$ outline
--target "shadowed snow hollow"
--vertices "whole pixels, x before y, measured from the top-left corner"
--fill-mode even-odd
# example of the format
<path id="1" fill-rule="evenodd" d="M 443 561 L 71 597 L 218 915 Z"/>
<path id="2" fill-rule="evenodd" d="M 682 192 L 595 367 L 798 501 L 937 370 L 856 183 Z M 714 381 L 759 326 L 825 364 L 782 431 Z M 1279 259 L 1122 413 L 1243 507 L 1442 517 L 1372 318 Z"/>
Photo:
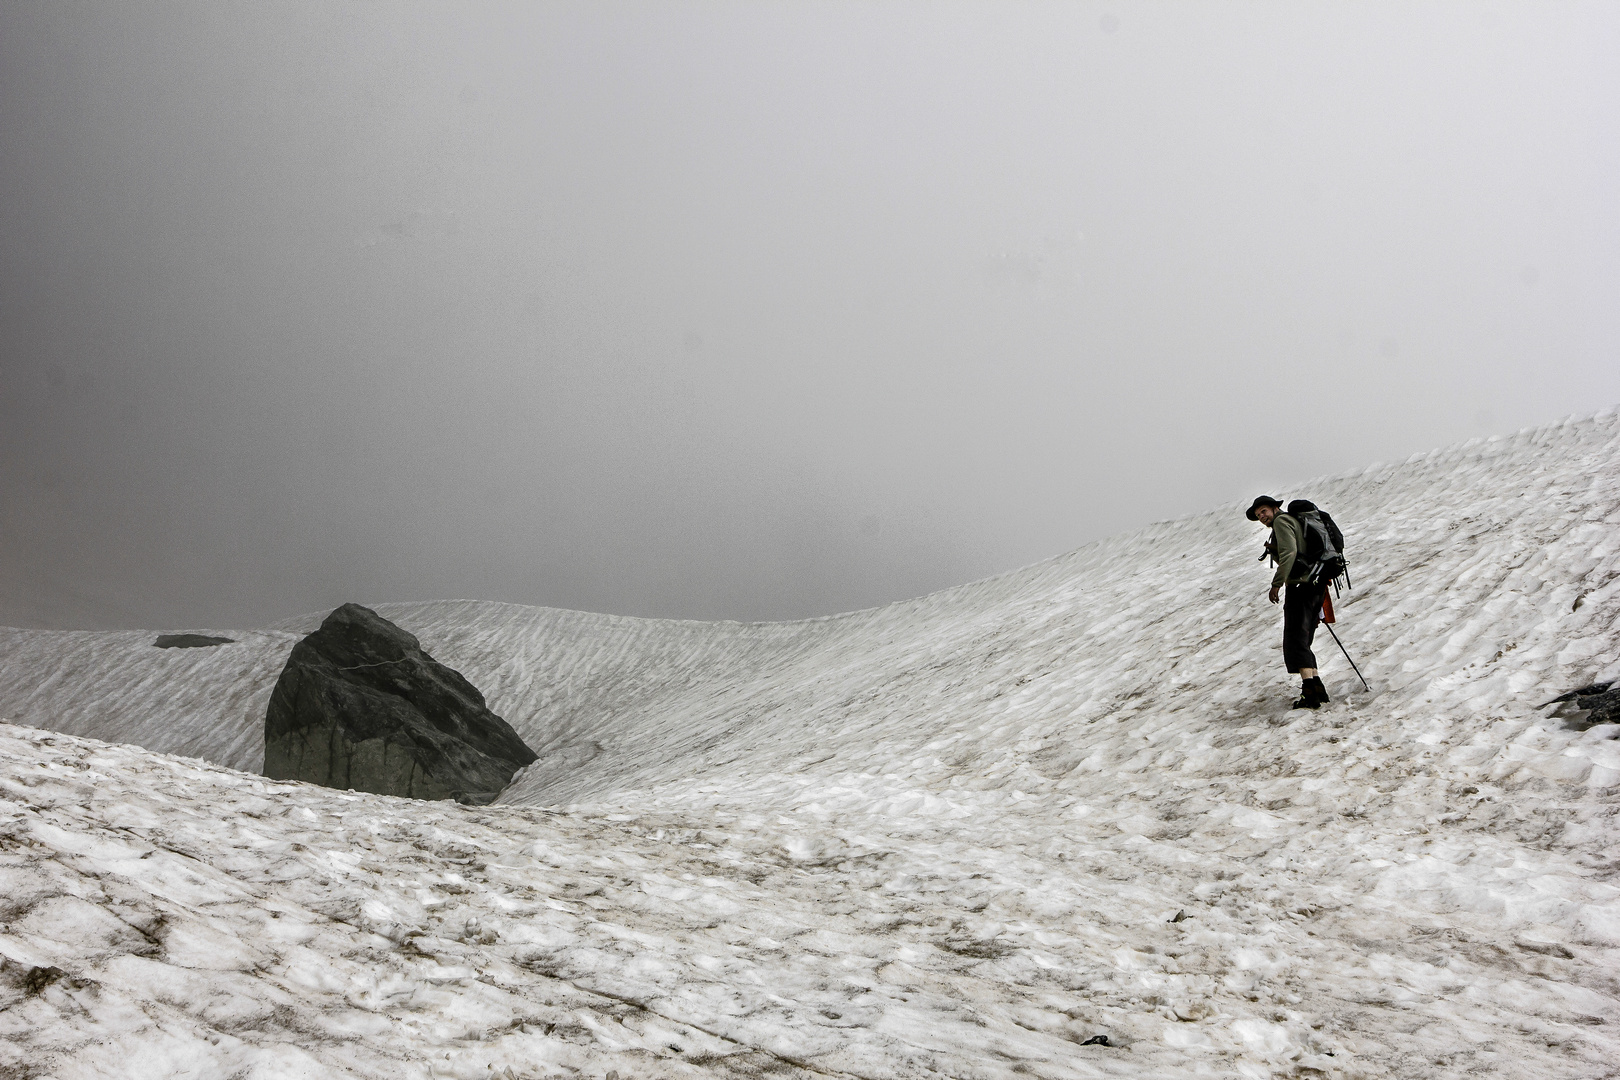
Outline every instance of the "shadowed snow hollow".
<path id="1" fill-rule="evenodd" d="M 212 1076 L 620 1076 L 1604 1076 L 1620 1056 L 1620 899 L 1612 850 L 1620 756 L 1614 724 L 1585 728 L 1534 705 L 1572 687 L 1620 675 L 1620 425 L 1612 412 L 1274 493 L 1313 498 L 1345 526 L 1356 589 L 1339 599 L 1339 630 L 1373 687 L 1364 693 L 1325 634 L 1317 652 L 1336 703 L 1316 713 L 1293 713 L 1255 527 L 1235 508 L 1146 528 L 1007 575 L 870 611 L 789 624 L 672 623 L 466 601 L 376 607 L 470 679 L 540 756 L 492 807 L 476 809 L 328 792 L 228 771 L 258 769 L 264 702 L 291 645 L 319 615 L 194 651 L 153 649 L 151 635 L 0 631 L 0 716 L 58 733 L 0 728 L 0 871 L 10 906 L 0 914 L 0 1066 L 59 1076 Z"/>

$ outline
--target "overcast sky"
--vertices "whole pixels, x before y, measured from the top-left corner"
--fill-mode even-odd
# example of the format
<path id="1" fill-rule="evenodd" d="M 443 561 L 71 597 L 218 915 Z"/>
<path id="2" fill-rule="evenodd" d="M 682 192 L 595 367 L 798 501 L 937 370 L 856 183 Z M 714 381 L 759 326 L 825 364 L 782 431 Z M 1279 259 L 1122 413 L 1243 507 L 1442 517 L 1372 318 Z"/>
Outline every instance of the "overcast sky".
<path id="1" fill-rule="evenodd" d="M 0 624 L 67 627 L 244 628 L 343 602 L 472 597 L 661 617 L 776 619 L 862 608 L 1010 569 L 1150 521 L 1307 490 L 1289 483 L 1620 403 L 1620 3 L 609 3 L 0 3 Z"/>

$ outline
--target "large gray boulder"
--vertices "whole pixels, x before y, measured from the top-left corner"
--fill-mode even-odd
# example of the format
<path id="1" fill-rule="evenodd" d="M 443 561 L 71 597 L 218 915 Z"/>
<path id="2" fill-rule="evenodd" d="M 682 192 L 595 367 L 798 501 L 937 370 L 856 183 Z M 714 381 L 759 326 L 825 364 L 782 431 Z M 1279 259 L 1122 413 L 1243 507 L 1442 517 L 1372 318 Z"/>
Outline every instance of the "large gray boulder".
<path id="1" fill-rule="evenodd" d="M 509 783 L 513 773 L 537 758 L 505 720 L 488 709 L 482 694 L 459 673 L 426 655 L 415 637 L 363 606 L 347 603 L 330 614 L 318 629 L 295 645 L 270 699 L 265 726 L 265 775 L 275 779 L 299 780 L 337 788 L 416 798 L 488 803 Z"/>

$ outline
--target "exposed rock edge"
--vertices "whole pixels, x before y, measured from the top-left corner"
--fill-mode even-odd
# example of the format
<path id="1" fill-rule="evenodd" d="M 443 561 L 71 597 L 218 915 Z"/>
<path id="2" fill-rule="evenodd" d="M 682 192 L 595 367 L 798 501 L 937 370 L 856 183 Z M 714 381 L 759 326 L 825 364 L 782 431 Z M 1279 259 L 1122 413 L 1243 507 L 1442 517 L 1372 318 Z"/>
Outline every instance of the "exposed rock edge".
<path id="1" fill-rule="evenodd" d="M 235 639 L 227 637 L 192 633 L 160 634 L 152 643 L 155 647 L 166 649 L 211 647 L 234 643 Z"/>

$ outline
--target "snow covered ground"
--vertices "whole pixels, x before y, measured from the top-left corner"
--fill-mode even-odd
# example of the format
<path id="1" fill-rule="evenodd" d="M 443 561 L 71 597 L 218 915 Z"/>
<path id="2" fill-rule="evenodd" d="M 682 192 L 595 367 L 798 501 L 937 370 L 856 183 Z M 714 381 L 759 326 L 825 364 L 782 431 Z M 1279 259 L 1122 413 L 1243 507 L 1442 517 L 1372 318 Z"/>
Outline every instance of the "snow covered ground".
<path id="1" fill-rule="evenodd" d="M 150 635 L 0 630 L 0 717 L 0 776 L 0 1077 L 249 1077 L 1294 1077 L 1620 1077 L 1620 730 L 1535 707 L 1556 693 L 1620 671 L 1620 422 L 1611 412 L 1273 493 L 1314 498 L 1346 528 L 1356 589 L 1341 599 L 1339 630 L 1373 687 L 1364 693 L 1325 633 L 1318 651 L 1335 704 L 1293 713 L 1255 527 L 1235 507 L 1121 536 L 1014 573 L 871 611 L 786 625 L 661 622 L 466 601 L 377 607 L 471 679 L 542 756 L 493 807 L 473 808 L 330 791 L 230 771 L 257 768 L 264 700 L 308 616 L 213 649 L 154 650 Z"/>

